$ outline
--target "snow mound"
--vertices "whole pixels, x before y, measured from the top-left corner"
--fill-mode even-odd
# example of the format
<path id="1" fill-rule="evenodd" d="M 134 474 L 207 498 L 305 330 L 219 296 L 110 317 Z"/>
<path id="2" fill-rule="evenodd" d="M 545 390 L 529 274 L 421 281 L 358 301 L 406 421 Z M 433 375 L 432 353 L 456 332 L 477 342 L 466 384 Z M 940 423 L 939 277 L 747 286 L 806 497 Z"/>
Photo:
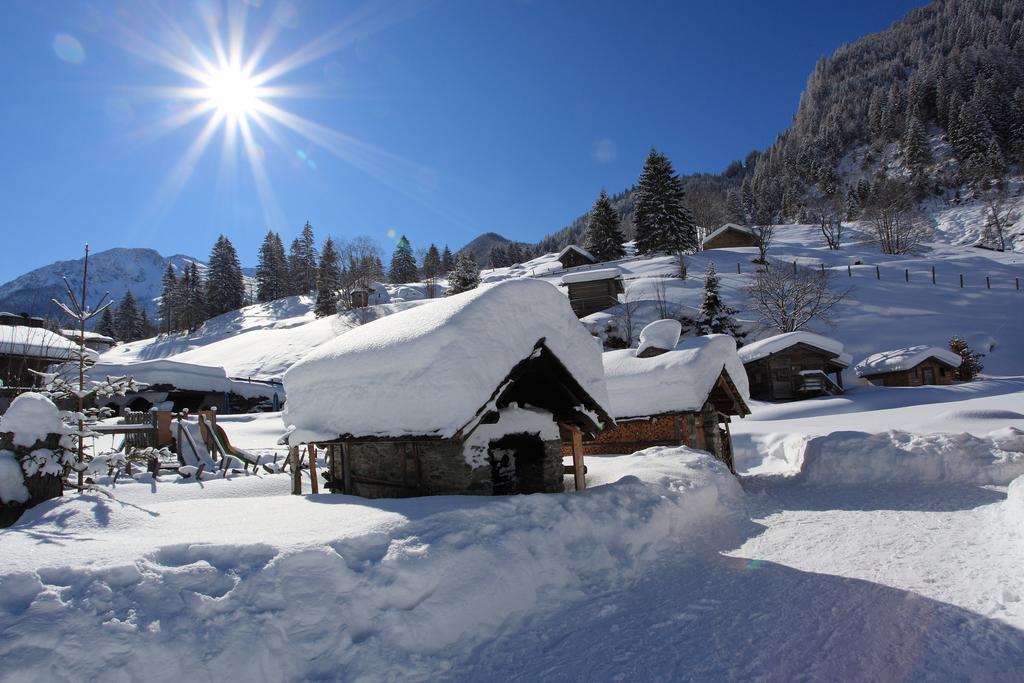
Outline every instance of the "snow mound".
<path id="1" fill-rule="evenodd" d="M 1024 476 L 1020 476 L 1012 481 L 1008 487 L 1007 494 L 1007 498 L 1004 507 L 1010 522 L 1019 526 L 1022 532 L 1024 532 Z"/>
<path id="2" fill-rule="evenodd" d="M 982 438 L 969 434 L 938 434 L 916 435 L 901 431 L 891 431 L 886 433 L 838 432 L 809 439 L 805 449 L 800 479 L 810 484 L 943 483 L 1007 484 L 1024 473 L 1024 450 L 1013 444 L 991 438 Z"/>
<path id="3" fill-rule="evenodd" d="M 632 349 L 615 350 L 602 354 L 606 382 L 612 407 L 611 414 L 615 419 L 699 410 L 705 402 L 724 368 L 745 402 L 749 399 L 749 388 L 747 376 L 736 352 L 735 340 L 729 335 L 709 335 L 686 340 L 674 350 L 647 358 L 638 358 Z"/>
<path id="4" fill-rule="evenodd" d="M 741 361 L 745 364 L 761 359 L 801 343 L 821 350 L 836 355 L 836 362 L 845 366 L 852 362 L 852 357 L 844 352 L 844 346 L 842 342 L 828 337 L 805 331 L 797 331 L 772 336 L 746 345 L 738 351 Z"/>
<path id="5" fill-rule="evenodd" d="M 576 493 L 485 499 L 459 496 L 389 501 L 385 508 L 346 496 L 238 499 L 252 513 L 241 540 L 220 544 L 170 543 L 143 555 L 132 542 L 109 543 L 107 562 L 67 564 L 0 575 L 0 621 L 5 627 L 0 652 L 6 678 L 45 681 L 56 670 L 75 680 L 181 680 L 182 662 L 188 662 L 210 680 L 335 680 L 342 671 L 346 680 L 425 680 L 450 675 L 448 658 L 467 655 L 496 636 L 546 611 L 629 586 L 665 554 L 700 557 L 710 545 L 740 532 L 742 489 L 725 467 L 706 455 L 683 448 L 662 448 L 602 461 L 605 475 L 618 481 Z M 128 525 L 116 531 L 151 536 L 155 529 L 207 526 L 200 500 L 163 507 L 156 517 L 142 509 L 114 510 L 120 504 L 86 495 L 48 502 L 30 511 L 14 530 L 64 535 L 69 525 L 97 518 L 96 507 Z M 62 645 L 88 633 L 91 657 Z M 295 529 L 315 535 L 284 549 L 279 539 L 295 536 Z M 90 521 L 88 536 L 109 533 Z"/>
<path id="6" fill-rule="evenodd" d="M 51 433 L 62 434 L 66 431 L 60 417 L 60 412 L 54 403 L 40 393 L 28 392 L 17 396 L 0 419 L 0 433 L 13 433 L 13 441 L 16 446 L 30 447 L 38 441 L 43 440 Z"/>
<path id="7" fill-rule="evenodd" d="M 898 372 L 911 369 L 929 358 L 934 358 L 955 367 L 959 367 L 962 360 L 959 355 L 943 348 L 924 345 L 910 347 L 879 352 L 869 356 L 856 365 L 855 372 L 860 377 L 864 377 L 893 372 Z"/>
<path id="8" fill-rule="evenodd" d="M 341 434 L 363 436 L 437 435 L 451 437 L 475 415 L 518 362 L 529 356 L 541 338 L 595 402 L 608 409 L 599 349 L 572 312 L 566 298 L 554 287 L 537 279 L 504 281 L 412 308 L 360 326 L 313 351 L 286 371 L 283 382 L 289 399 L 283 417 L 286 426 L 295 425 L 294 442 L 334 439 Z"/>
<path id="9" fill-rule="evenodd" d="M 650 348 L 665 350 L 674 349 L 678 343 L 682 330 L 682 325 L 678 320 L 670 319 L 664 319 L 655 321 L 645 326 L 640 333 L 640 344 L 636 351 L 638 356 Z"/>
<path id="10" fill-rule="evenodd" d="M 25 484 L 22 469 L 14 453 L 10 451 L 0 451 L 0 504 L 25 503 L 30 496 Z"/>

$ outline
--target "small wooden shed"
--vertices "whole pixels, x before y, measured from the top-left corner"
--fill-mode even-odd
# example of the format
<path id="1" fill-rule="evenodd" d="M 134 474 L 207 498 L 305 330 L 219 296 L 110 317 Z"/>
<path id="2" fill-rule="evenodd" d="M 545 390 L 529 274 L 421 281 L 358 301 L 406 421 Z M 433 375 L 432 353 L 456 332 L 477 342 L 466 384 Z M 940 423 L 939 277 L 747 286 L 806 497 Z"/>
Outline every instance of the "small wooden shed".
<path id="1" fill-rule="evenodd" d="M 837 340 L 804 331 L 798 331 L 773 336 L 747 345 L 739 350 L 739 356 L 745 368 L 749 383 L 751 399 L 774 401 L 796 400 L 829 394 L 834 395 L 843 393 L 842 371 L 852 363 L 852 357 L 844 351 L 844 345 Z"/>
<path id="2" fill-rule="evenodd" d="M 618 304 L 618 295 L 624 293 L 624 284 L 619 270 L 612 268 L 590 270 L 567 274 L 561 278 L 560 285 L 567 287 L 570 304 L 577 317 L 581 318 L 596 312 L 604 310 Z"/>
<path id="3" fill-rule="evenodd" d="M 898 387 L 909 387 L 929 385 L 948 385 L 952 383 L 962 360 L 958 354 L 943 348 L 921 345 L 900 349 L 890 350 L 871 355 L 856 365 L 855 373 L 875 386 Z"/>
<path id="4" fill-rule="evenodd" d="M 39 386 L 40 378 L 32 372 L 42 372 L 52 365 L 77 359 L 80 350 L 77 345 L 55 333 L 37 325 L 8 325 L 0 324 L 0 381 L 3 387 L 9 390 L 15 390 Z"/>
<path id="5" fill-rule="evenodd" d="M 743 247 L 757 247 L 761 240 L 752 228 L 734 223 L 727 223 L 707 235 L 702 242 L 702 248 L 706 250 L 722 248 Z"/>
<path id="6" fill-rule="evenodd" d="M 594 264 L 598 261 L 590 252 L 576 245 L 569 245 L 558 254 L 557 259 L 565 269 L 586 265 Z"/>
<path id="7" fill-rule="evenodd" d="M 564 468 L 559 433 L 571 433 L 576 444 L 614 423 L 609 414 L 599 351 L 590 334 L 578 323 L 564 297 L 547 282 L 521 278 L 483 287 L 384 317 L 357 328 L 324 345 L 290 368 L 284 378 L 288 399 L 286 422 L 296 427 L 289 437 L 289 444 L 313 443 L 328 450 L 332 490 L 371 498 L 463 494 L 488 495 L 564 491 Z M 585 487 L 582 446 L 572 452 L 576 488 Z"/>
<path id="8" fill-rule="evenodd" d="M 708 451 L 735 472 L 729 425 L 733 416 L 745 417 L 750 412 L 746 402 L 748 392 L 746 376 L 736 353 L 735 341 L 727 335 L 710 335 L 687 340 L 673 350 L 662 351 L 650 346 L 646 355 L 638 355 L 636 349 L 624 349 L 603 353 L 603 362 L 615 426 L 597 434 L 583 444 L 584 454 L 626 454 L 656 446 L 687 446 Z M 563 438 L 563 453 L 568 453 L 571 443 Z"/>

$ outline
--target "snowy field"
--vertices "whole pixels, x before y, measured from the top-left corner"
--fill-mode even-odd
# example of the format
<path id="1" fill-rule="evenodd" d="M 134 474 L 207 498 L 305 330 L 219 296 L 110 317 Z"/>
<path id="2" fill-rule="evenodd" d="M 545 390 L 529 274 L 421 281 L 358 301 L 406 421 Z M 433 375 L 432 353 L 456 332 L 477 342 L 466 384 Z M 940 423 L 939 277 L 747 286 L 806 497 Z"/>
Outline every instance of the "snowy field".
<path id="1" fill-rule="evenodd" d="M 205 680 L 245 677 L 261 680 L 339 679 L 348 680 L 1017 680 L 1024 655 L 1024 379 L 1009 378 L 953 387 L 885 390 L 859 389 L 841 397 L 781 405 L 755 404 L 752 416 L 733 424 L 747 474 L 737 480 L 706 455 L 686 449 L 653 449 L 631 456 L 590 457 L 587 492 L 495 498 L 455 497 L 372 501 L 338 495 L 290 496 L 288 475 L 238 474 L 196 483 L 169 476 L 99 481 L 110 495 L 71 496 L 41 505 L 0 536 L 0 680 L 88 679 Z M 233 442 L 253 450 L 273 444 L 280 430 L 280 415 L 222 417 Z M 789 437 L 788 451 L 780 456 L 774 435 Z"/>

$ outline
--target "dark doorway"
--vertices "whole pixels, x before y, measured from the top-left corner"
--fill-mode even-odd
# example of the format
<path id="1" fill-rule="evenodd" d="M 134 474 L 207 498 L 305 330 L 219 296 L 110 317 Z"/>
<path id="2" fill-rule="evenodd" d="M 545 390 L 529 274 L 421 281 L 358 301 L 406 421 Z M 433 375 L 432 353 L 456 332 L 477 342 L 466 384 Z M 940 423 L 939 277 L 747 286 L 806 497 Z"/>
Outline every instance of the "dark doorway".
<path id="1" fill-rule="evenodd" d="M 154 406 L 152 403 L 143 397 L 138 396 L 128 403 L 126 407 L 132 411 L 143 412 L 147 411 Z"/>
<path id="2" fill-rule="evenodd" d="M 545 453 L 544 444 L 538 436 L 527 434 L 514 434 L 489 443 L 489 452 L 492 468 L 493 494 L 504 495 L 536 493 L 545 491 L 543 469 Z"/>
<path id="3" fill-rule="evenodd" d="M 935 385 L 935 378 L 934 369 L 930 367 L 922 368 L 922 383 L 925 385 Z"/>

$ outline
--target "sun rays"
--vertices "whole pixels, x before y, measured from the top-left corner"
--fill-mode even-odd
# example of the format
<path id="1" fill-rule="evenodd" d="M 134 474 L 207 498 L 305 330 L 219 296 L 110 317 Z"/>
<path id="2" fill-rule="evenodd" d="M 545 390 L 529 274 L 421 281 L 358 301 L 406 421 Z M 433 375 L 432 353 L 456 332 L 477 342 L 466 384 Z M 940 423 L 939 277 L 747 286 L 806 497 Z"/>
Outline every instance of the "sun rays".
<path id="1" fill-rule="evenodd" d="M 274 195 L 274 185 L 268 171 L 265 144 L 276 146 L 290 159 L 300 158 L 310 170 L 317 166 L 291 137 L 297 136 L 406 194 L 424 172 L 422 167 L 296 113 L 289 102 L 336 96 L 338 84 L 332 82 L 333 92 L 322 82 L 302 83 L 296 81 L 296 72 L 357 41 L 415 14 L 424 3 L 416 0 L 385 8 L 371 2 L 358 9 L 346 21 L 280 58 L 268 59 L 294 16 L 277 10 L 262 12 L 263 30 L 250 30 L 249 5 L 242 3 L 199 2 L 184 24 L 158 8 L 144 22 L 119 21 L 114 38 L 119 47 L 165 70 L 164 76 L 178 84 L 153 85 L 134 88 L 136 93 L 164 103 L 163 115 L 130 134 L 143 145 L 202 121 L 195 137 L 189 142 L 156 193 L 156 212 L 161 215 L 174 204 L 201 160 L 220 137 L 221 141 L 221 181 L 237 180 L 239 158 L 247 165 L 267 225 L 279 225 L 282 219 Z M 146 26 L 146 33 L 134 29 L 133 25 Z"/>

